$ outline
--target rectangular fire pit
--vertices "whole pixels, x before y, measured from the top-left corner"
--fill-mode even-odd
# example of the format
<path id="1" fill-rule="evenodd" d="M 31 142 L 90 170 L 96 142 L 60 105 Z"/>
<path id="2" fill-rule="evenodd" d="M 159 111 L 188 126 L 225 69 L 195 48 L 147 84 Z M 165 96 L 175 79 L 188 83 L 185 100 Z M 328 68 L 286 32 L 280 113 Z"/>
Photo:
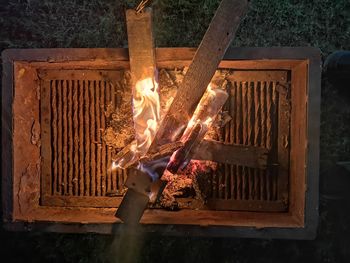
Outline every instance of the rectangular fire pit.
<path id="1" fill-rule="evenodd" d="M 147 209 L 140 223 L 147 231 L 158 232 L 162 234 L 294 238 L 313 238 L 316 232 L 318 211 L 318 148 L 320 104 L 320 55 L 318 50 L 311 48 L 230 48 L 218 68 L 218 75 L 224 76 L 229 97 L 221 113 L 221 126 L 217 125 L 210 140 L 202 145 L 195 156 L 191 172 L 184 172 L 171 181 L 174 189 L 169 186 L 163 201 Z M 112 233 L 120 226 L 120 222 L 114 215 L 125 193 L 124 182 L 129 172 L 112 166 L 114 156 L 132 140 L 131 89 L 129 82 L 129 60 L 126 49 L 39 49 L 35 50 L 8 50 L 3 53 L 3 110 L 2 150 L 3 170 L 2 186 L 4 219 L 6 228 L 16 230 L 31 228 L 62 232 L 87 232 Z M 195 49 L 183 48 L 164 48 L 156 50 L 157 67 L 159 71 L 160 92 L 164 105 L 169 102 L 194 54 Z M 186 187 L 178 184 L 190 182 Z"/>

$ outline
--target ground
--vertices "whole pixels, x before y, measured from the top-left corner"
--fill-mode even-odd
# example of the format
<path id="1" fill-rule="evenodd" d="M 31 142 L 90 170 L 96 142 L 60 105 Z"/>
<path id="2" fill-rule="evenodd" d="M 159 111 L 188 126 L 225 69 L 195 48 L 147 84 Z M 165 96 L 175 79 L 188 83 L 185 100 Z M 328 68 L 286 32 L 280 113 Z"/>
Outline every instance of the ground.
<path id="1" fill-rule="evenodd" d="M 42 233 L 13 233 L 0 230 L 0 254 L 2 258 L 7 258 L 6 262 L 122 262 L 128 260 L 127 253 L 125 259 L 117 261 L 117 250 L 129 251 L 132 259 L 137 262 L 316 262 L 350 262 L 350 219 L 349 174 L 336 171 L 333 166 L 340 161 L 350 161 L 350 100 L 340 95 L 324 73 L 322 83 L 321 136 L 321 176 L 320 223 L 317 240 L 309 241 L 244 239 L 215 239 L 207 238 L 142 236 L 131 242 L 132 246 L 125 246 L 118 249 L 118 241 L 112 236 L 90 234 L 82 235 Z M 90 0 L 0 0 L 0 51 L 7 48 L 102 47 L 122 47 L 127 45 L 124 19 L 124 10 L 128 7 L 134 7 L 138 1 Z M 247 16 L 242 24 L 232 45 L 238 46 L 312 46 L 320 48 L 324 59 L 331 53 L 337 50 L 350 50 L 350 4 L 348 0 L 251 0 L 251 6 Z M 194 46 L 198 45 L 220 0 L 154 0 L 156 45 L 160 47 L 169 46 Z"/>

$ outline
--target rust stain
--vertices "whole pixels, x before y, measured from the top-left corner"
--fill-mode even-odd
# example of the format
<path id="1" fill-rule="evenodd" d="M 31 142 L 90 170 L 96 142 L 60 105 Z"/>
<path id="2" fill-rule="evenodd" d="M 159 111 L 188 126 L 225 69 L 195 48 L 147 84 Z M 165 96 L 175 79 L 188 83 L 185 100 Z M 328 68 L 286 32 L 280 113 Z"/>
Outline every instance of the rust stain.
<path id="1" fill-rule="evenodd" d="M 23 77 L 26 71 L 24 68 L 21 68 L 18 72 L 18 77 L 19 79 Z"/>
<path id="2" fill-rule="evenodd" d="M 33 118 L 31 128 L 31 139 L 30 139 L 32 144 L 38 146 L 39 148 L 41 144 L 40 137 L 40 125 Z"/>
<path id="3" fill-rule="evenodd" d="M 22 192 L 22 187 L 23 189 L 22 183 L 23 185 L 22 180 L 22 179 L 28 172 L 29 168 L 29 164 L 28 164 L 24 171 L 21 175 L 19 179 L 19 185 L 17 194 L 18 208 L 20 214 L 24 214 L 22 212 L 21 197 L 20 199 Z"/>
<path id="4" fill-rule="evenodd" d="M 19 176 L 19 181 L 17 195 L 18 209 L 20 214 L 25 215 L 29 215 L 31 210 L 35 209 L 39 202 L 39 194 L 38 189 L 41 187 L 35 182 L 39 182 L 41 171 L 41 157 L 34 163 L 28 163 L 26 167 L 22 172 L 20 178 Z"/>

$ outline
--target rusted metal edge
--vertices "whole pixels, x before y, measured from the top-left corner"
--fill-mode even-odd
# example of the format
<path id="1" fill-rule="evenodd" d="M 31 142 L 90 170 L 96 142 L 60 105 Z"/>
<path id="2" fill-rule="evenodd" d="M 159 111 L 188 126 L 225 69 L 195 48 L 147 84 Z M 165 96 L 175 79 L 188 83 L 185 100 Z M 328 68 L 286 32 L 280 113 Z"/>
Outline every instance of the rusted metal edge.
<path id="1" fill-rule="evenodd" d="M 305 207 L 305 226 L 310 229 L 310 238 L 314 237 L 315 239 L 318 225 L 319 191 L 319 165 L 320 143 L 320 123 L 321 101 L 321 74 L 322 70 L 321 51 L 313 47 L 308 58 L 309 62 L 308 68 L 307 95 L 307 137 L 308 141 L 306 147 L 307 155 L 306 166 L 306 181 L 307 187 Z"/>
<path id="2" fill-rule="evenodd" d="M 10 52 L 5 50 L 2 54 L 3 67 L 2 90 L 1 89 L 2 105 L 1 113 L 2 119 L 1 137 L 2 143 L 1 155 L 2 175 L 2 214 L 4 222 L 11 221 L 13 220 L 12 216 L 13 208 L 13 173 L 12 175 L 13 167 L 13 143 L 12 138 L 13 130 L 13 113 L 12 109 L 13 97 L 13 64 L 14 60 Z"/>
<path id="3" fill-rule="evenodd" d="M 220 228 L 221 230 L 211 228 L 199 233 L 199 231 L 203 227 L 189 226 L 172 226 L 167 232 L 163 226 L 146 226 L 152 232 L 161 230 L 163 234 L 173 234 L 178 235 L 184 233 L 179 231 L 185 231 L 192 235 L 208 235 L 212 234 L 221 236 L 223 235 L 247 237 L 257 237 L 305 239 L 312 239 L 315 237 L 318 218 L 318 165 L 319 141 L 318 137 L 319 129 L 320 85 L 321 65 L 320 52 L 318 48 L 306 47 L 289 48 L 287 47 L 279 47 L 277 48 L 230 48 L 226 53 L 224 60 L 259 60 L 263 62 L 265 59 L 280 60 L 282 61 L 286 59 L 309 61 L 309 70 L 308 75 L 313 75 L 308 80 L 308 88 L 310 102 L 308 105 L 308 120 L 313 119 L 314 121 L 309 125 L 308 136 L 312 135 L 307 148 L 308 156 L 312 153 L 312 158 L 308 158 L 308 164 L 306 168 L 309 174 L 307 176 L 308 191 L 306 194 L 306 204 L 305 225 L 302 229 L 297 222 L 293 228 L 267 228 L 262 231 L 253 228 L 241 227 L 232 227 Z M 54 53 L 58 50 L 62 56 L 57 56 L 57 59 L 76 61 L 80 60 L 87 61 L 95 59 L 103 59 L 103 53 L 99 58 L 99 52 L 104 53 L 104 49 L 94 49 L 95 51 L 91 53 L 91 49 L 45 49 L 46 53 L 39 49 L 36 50 L 30 49 L 5 50 L 2 54 L 4 71 L 11 73 L 10 79 L 3 74 L 2 115 L 5 116 L 4 109 L 11 109 L 12 100 L 12 64 L 14 60 L 47 61 L 49 57 L 56 59 Z M 86 224 L 88 225 L 74 224 L 44 223 L 37 222 L 35 223 L 4 223 L 7 230 L 41 230 L 65 232 L 97 232 L 101 233 L 107 229 L 116 226 L 113 224 Z M 3 196 L 12 196 L 12 192 L 7 194 L 8 187 L 4 187 L 4 182 L 9 182 L 12 178 L 12 167 L 9 161 L 8 165 L 3 163 L 2 170 L 3 188 Z M 181 50 L 187 50 L 189 58 L 193 55 L 194 50 L 172 48 L 174 49 L 163 48 L 157 50 L 157 54 L 170 50 L 175 55 L 168 58 L 164 57 L 164 61 L 176 61 L 176 55 Z M 7 144 L 2 144 L 2 157 L 6 156 L 6 160 L 11 160 L 12 148 L 11 136 L 8 136 Z M 121 60 L 127 60 L 127 53 L 125 49 L 109 49 L 109 53 L 113 55 L 113 59 L 109 55 L 107 59 L 115 60 L 114 52 L 119 52 L 124 56 L 119 56 Z M 3 117 L 3 122 L 12 127 L 12 118 L 6 118 L 10 121 L 5 122 L 5 118 Z M 2 129 L 2 139 L 4 142 L 4 126 L 3 124 Z M 78 54 L 85 50 L 84 57 Z M 10 103 L 4 103 L 6 99 L 10 98 Z M 10 200 L 8 208 L 12 211 Z M 11 177 L 4 180 L 5 175 Z M 65 55 L 70 53 L 70 58 Z M 11 94 L 6 94 L 9 89 Z M 96 57 L 91 57 L 94 53 Z M 6 153 L 11 153 L 9 157 Z M 7 145 L 11 145 L 10 149 Z M 11 132 L 6 134 L 11 135 Z M 11 168 L 6 169 L 6 166 Z"/>

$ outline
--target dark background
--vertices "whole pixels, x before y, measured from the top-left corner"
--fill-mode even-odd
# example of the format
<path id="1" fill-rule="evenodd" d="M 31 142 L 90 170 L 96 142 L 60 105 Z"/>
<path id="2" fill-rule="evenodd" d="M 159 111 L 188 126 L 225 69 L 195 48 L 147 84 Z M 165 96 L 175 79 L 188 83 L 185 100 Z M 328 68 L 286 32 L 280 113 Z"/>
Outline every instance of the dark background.
<path id="1" fill-rule="evenodd" d="M 176 237 L 161 237 L 144 235 L 130 238 L 128 244 L 119 245 L 117 237 L 91 234 L 79 235 L 71 234 L 7 232 L 0 228 L 0 262 L 125 262 L 131 259 L 136 262 L 316 262 L 350 262 L 350 174 L 336 163 L 343 161 L 350 161 L 350 99 L 343 94 L 339 94 L 336 87 L 330 83 L 327 74 L 323 74 L 322 87 L 320 174 L 321 178 L 320 193 L 320 224 L 316 240 L 310 241 L 245 239 L 235 239 Z M 96 0 L 0 0 L 0 51 L 9 48 L 104 47 L 123 47 L 127 45 L 124 11 L 127 7 L 135 7 L 138 1 Z M 249 12 L 242 24 L 232 45 L 239 46 L 313 46 L 321 49 L 323 59 L 336 50 L 350 50 L 350 0 L 252 0 Z M 219 0 L 155 0 L 153 5 L 155 14 L 154 22 L 156 43 L 158 47 L 186 46 L 197 47 L 218 5 Z"/>

